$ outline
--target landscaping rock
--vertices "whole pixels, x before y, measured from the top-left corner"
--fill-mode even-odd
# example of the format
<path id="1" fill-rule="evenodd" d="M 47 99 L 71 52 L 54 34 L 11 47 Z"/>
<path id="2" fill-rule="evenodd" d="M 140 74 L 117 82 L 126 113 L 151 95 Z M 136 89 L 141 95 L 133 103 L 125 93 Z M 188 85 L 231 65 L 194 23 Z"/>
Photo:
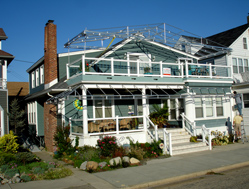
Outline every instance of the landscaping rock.
<path id="1" fill-rule="evenodd" d="M 98 167 L 98 163 L 93 161 L 88 161 L 90 162 L 87 162 L 86 166 L 86 170 L 89 171 L 95 171 Z"/>
<path id="2" fill-rule="evenodd" d="M 116 157 L 116 158 L 111 159 L 109 162 L 111 166 L 115 166 L 116 164 L 116 166 L 122 164 L 121 158 L 120 157 Z"/>
<path id="3" fill-rule="evenodd" d="M 140 163 L 140 161 L 139 160 L 135 158 L 131 158 L 130 161 L 131 165 L 135 165 Z"/>
<path id="4" fill-rule="evenodd" d="M 99 165 L 100 169 L 101 168 L 105 167 L 107 163 L 105 162 L 100 162 Z"/>
<path id="5" fill-rule="evenodd" d="M 87 161 L 86 161 L 82 163 L 80 167 L 81 170 L 86 170 Z"/>
<path id="6" fill-rule="evenodd" d="M 126 163 L 130 163 L 130 158 L 128 156 L 124 156 L 122 159 L 122 161 Z"/>
<path id="7" fill-rule="evenodd" d="M 11 180 L 12 180 L 12 183 L 17 183 L 21 182 L 20 176 L 18 172 Z"/>

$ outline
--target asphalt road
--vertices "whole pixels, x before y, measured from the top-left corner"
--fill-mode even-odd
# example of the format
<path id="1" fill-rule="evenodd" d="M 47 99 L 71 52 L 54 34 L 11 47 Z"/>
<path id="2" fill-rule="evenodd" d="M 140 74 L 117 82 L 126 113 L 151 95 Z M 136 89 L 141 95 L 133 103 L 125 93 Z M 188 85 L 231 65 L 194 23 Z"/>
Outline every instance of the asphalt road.
<path id="1" fill-rule="evenodd" d="M 237 189 L 242 189 L 249 188 L 249 166 L 245 167 L 231 170 L 219 173 L 210 172 L 205 175 L 201 177 L 199 177 L 189 180 L 183 181 L 178 183 L 170 184 L 155 187 L 151 187 L 148 189 L 185 189 L 183 188 L 192 189 L 230 189 L 228 188 Z"/>

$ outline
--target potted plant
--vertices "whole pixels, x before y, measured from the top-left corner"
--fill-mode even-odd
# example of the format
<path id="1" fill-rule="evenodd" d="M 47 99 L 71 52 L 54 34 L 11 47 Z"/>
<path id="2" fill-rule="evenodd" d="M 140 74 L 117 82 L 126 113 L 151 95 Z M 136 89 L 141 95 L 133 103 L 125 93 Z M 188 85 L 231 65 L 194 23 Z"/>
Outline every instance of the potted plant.
<path id="1" fill-rule="evenodd" d="M 152 122 L 156 125 L 158 125 L 158 128 L 163 128 L 166 124 L 167 126 L 167 118 L 169 114 L 168 112 L 168 108 L 166 103 L 165 103 L 162 108 L 157 104 L 153 104 L 153 108 L 154 106 L 155 111 L 150 114 L 149 116 Z"/>

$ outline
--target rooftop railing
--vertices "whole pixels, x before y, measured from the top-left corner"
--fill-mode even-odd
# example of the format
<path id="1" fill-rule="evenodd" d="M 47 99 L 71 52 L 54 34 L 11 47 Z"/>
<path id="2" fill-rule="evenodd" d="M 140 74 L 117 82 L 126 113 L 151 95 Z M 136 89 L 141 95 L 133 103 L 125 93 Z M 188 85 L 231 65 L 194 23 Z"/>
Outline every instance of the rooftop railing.
<path id="1" fill-rule="evenodd" d="M 67 64 L 67 80 L 78 75 L 99 75 L 114 76 L 151 77 L 170 78 L 168 77 L 181 78 L 232 78 L 232 67 L 223 65 L 212 65 L 211 63 L 207 64 L 200 63 L 176 62 L 173 63 L 157 62 L 135 60 L 126 60 L 110 58 L 95 58 L 85 57 L 83 54 L 82 58 L 75 61 Z"/>
<path id="2" fill-rule="evenodd" d="M 7 80 L 5 79 L 0 78 L 0 89 L 6 89 L 7 87 Z"/>

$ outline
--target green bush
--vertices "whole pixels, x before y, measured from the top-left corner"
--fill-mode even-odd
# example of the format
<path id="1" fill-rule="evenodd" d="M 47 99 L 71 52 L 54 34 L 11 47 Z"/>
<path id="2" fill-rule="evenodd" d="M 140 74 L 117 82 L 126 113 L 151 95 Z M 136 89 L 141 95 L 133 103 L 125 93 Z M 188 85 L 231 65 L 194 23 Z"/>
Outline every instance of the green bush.
<path id="1" fill-rule="evenodd" d="M 7 169 L 4 173 L 5 177 L 8 179 L 10 179 L 16 175 L 14 174 L 18 174 L 17 173 L 19 174 L 19 171 L 18 169 Z"/>
<path id="2" fill-rule="evenodd" d="M 11 132 L 8 134 L 3 135 L 5 136 L 0 137 L 0 151 L 2 151 L 8 153 L 17 153 L 18 147 L 19 149 L 19 144 L 17 142 L 17 135 L 16 137 L 13 133 L 13 131 L 9 131 Z"/>
<path id="3" fill-rule="evenodd" d="M 94 158 L 98 158 L 100 155 L 100 151 L 97 149 L 91 148 L 93 149 L 89 149 L 85 151 L 81 152 L 80 151 L 77 155 L 78 159 L 82 160 L 83 161 L 89 161 L 93 159 Z"/>
<path id="4" fill-rule="evenodd" d="M 64 126 L 59 126 L 58 125 L 56 135 L 55 133 L 54 138 L 57 148 L 57 154 L 53 157 L 58 158 L 59 158 L 63 156 L 63 154 L 67 154 L 68 155 L 74 153 L 76 148 L 72 146 L 73 139 L 72 141 L 69 136 L 70 134 L 70 128 L 69 126 L 63 127 Z M 76 145 L 78 145 L 78 143 L 76 140 Z"/>
<path id="5" fill-rule="evenodd" d="M 64 177 L 72 175 L 72 171 L 70 169 L 66 168 L 59 168 L 55 169 L 50 169 L 44 173 L 45 174 L 41 176 L 42 179 L 49 180 L 53 179 L 64 178 Z"/>
<path id="6" fill-rule="evenodd" d="M 20 177 L 24 182 L 28 182 L 31 181 L 31 177 L 25 174 L 26 175 L 21 175 L 21 177 Z"/>
<path id="7" fill-rule="evenodd" d="M 102 139 L 98 139 L 97 144 L 97 145 L 100 149 L 102 151 L 100 151 L 102 156 L 107 157 L 112 157 L 113 155 L 113 154 L 118 147 L 118 146 L 116 142 L 116 137 L 114 136 L 107 136 Z"/>
<path id="8" fill-rule="evenodd" d="M 34 167 L 32 171 L 34 174 L 43 174 L 46 170 L 44 168 L 38 167 Z"/>
<path id="9" fill-rule="evenodd" d="M 128 155 L 130 156 L 128 157 L 133 157 L 139 160 L 143 160 L 144 156 L 146 153 L 141 147 L 133 146 L 131 146 L 130 149 L 130 151 Z"/>
<path id="10" fill-rule="evenodd" d="M 9 165 L 7 164 L 0 166 L 0 172 L 4 173 L 8 168 L 9 170 Z"/>
<path id="11" fill-rule="evenodd" d="M 40 160 L 37 158 L 37 156 L 30 152 L 20 152 L 16 154 L 15 153 L 16 160 L 25 165 L 27 163 L 29 163 Z"/>
<path id="12" fill-rule="evenodd" d="M 10 162 L 12 162 L 16 161 L 15 155 L 11 153 L 0 152 L 0 166 L 6 164 Z"/>

